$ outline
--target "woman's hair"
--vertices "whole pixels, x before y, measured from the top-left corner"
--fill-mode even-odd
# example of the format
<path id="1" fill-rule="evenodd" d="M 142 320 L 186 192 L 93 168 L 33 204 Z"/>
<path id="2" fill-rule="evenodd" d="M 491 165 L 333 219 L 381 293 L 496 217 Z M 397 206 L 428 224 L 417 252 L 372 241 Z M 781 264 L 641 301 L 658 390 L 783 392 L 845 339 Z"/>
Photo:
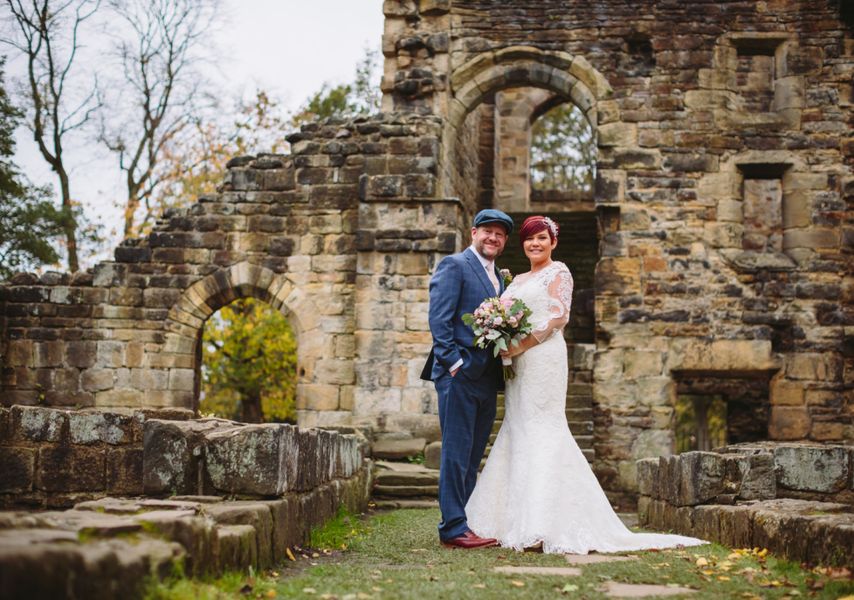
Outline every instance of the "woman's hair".
<path id="1" fill-rule="evenodd" d="M 550 218 L 538 215 L 527 217 L 523 223 L 519 231 L 520 242 L 523 242 L 530 237 L 542 231 L 547 231 L 552 242 L 557 240 L 559 228 L 557 224 Z"/>

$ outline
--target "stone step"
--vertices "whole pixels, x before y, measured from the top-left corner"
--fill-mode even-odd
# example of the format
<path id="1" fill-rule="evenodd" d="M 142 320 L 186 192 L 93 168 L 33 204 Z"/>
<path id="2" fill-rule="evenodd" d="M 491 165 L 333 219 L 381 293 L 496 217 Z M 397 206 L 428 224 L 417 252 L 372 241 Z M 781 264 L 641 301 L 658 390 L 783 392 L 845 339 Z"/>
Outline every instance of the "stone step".
<path id="1" fill-rule="evenodd" d="M 564 411 L 568 421 L 572 422 L 593 421 L 593 412 L 592 408 L 585 407 L 581 408 L 568 408 Z"/>
<path id="2" fill-rule="evenodd" d="M 592 395 L 567 395 L 566 402 L 566 409 L 592 409 L 593 403 Z"/>
<path id="3" fill-rule="evenodd" d="M 573 437 L 578 445 L 582 450 L 587 449 L 593 449 L 594 435 L 574 435 Z"/>
<path id="4" fill-rule="evenodd" d="M 373 501 L 374 506 L 379 509 L 431 509 L 439 507 L 438 501 L 433 499 L 421 499 L 417 500 L 409 499 L 377 499 Z"/>
<path id="5" fill-rule="evenodd" d="M 408 472 L 380 470 L 375 473 L 375 479 L 376 485 L 387 486 L 425 486 L 438 485 L 439 474 L 438 470 L 427 472 L 422 471 L 414 472 Z"/>
<path id="6" fill-rule="evenodd" d="M 584 436 L 593 436 L 594 421 L 586 421 L 568 421 L 569 428 L 573 435 L 573 437 Z"/>
<path id="7" fill-rule="evenodd" d="M 408 498 L 434 498 L 438 497 L 438 485 L 410 485 L 406 486 L 396 485 L 375 485 L 373 489 L 373 496 L 379 498 L 384 498 L 388 497 L 395 498 L 403 497 Z"/>

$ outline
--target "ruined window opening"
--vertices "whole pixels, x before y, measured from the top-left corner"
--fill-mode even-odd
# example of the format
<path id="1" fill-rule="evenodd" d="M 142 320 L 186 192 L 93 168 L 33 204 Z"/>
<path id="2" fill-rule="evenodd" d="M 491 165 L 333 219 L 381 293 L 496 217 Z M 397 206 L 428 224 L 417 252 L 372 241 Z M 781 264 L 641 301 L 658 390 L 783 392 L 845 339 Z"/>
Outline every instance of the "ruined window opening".
<path id="1" fill-rule="evenodd" d="M 735 85 L 736 89 L 744 101 L 744 109 L 751 113 L 761 113 L 773 111 L 774 91 L 774 82 L 777 76 L 777 70 L 775 53 L 781 41 L 774 39 L 754 39 L 747 38 L 736 41 L 736 52 Z"/>
<path id="2" fill-rule="evenodd" d="M 724 398 L 719 395 L 712 396 L 698 395 L 680 395 L 677 399 L 675 410 L 675 422 L 676 453 L 692 451 L 709 451 L 727 444 L 727 404 Z"/>
<path id="3" fill-rule="evenodd" d="M 787 228 L 796 225 L 804 225 L 793 221 L 790 215 L 798 215 L 804 212 L 794 205 L 803 200 L 799 194 L 786 194 L 786 173 L 791 165 L 784 163 L 746 163 L 737 165 L 741 178 L 741 221 L 743 225 L 741 254 L 735 257 L 734 264 L 742 269 L 771 268 L 778 270 L 789 270 L 797 265 L 784 251 L 784 238 Z M 789 223 L 786 223 L 785 214 L 790 214 Z"/>
<path id="4" fill-rule="evenodd" d="M 656 65 L 655 57 L 651 41 L 647 35 L 639 33 L 635 33 L 625 38 L 624 47 L 624 52 L 619 55 L 619 69 L 625 72 L 626 76 L 632 76 L 645 77 L 650 75 L 654 69 Z"/>
<path id="5" fill-rule="evenodd" d="M 675 451 L 680 452 L 692 450 L 712 449 L 724 445 L 767 439 L 770 416 L 770 399 L 769 384 L 773 371 L 673 371 L 676 388 L 676 402 L 674 409 Z"/>
<path id="6" fill-rule="evenodd" d="M 536 119 L 532 126 L 530 148 L 530 180 L 532 201 L 568 201 L 592 198 L 595 175 L 597 149 L 592 130 L 580 110 L 571 103 L 564 102 L 547 111 Z"/>
<path id="7" fill-rule="evenodd" d="M 200 332 L 197 348 L 197 363 L 199 370 L 197 381 L 198 404 L 200 413 L 246 422 L 296 422 L 295 402 L 297 377 L 296 352 L 296 338 L 285 316 L 264 302 L 253 298 L 243 298 L 234 301 L 220 309 L 209 318 Z"/>

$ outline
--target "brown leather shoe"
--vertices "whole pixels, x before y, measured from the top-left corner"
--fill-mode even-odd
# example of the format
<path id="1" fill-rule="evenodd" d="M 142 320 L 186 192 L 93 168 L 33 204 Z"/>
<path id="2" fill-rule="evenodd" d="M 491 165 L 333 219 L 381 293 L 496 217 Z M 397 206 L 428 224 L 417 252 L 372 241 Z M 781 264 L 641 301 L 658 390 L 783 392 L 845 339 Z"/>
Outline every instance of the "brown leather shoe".
<path id="1" fill-rule="evenodd" d="M 441 541 L 442 545 L 448 548 L 457 548 L 470 549 L 490 547 L 498 545 L 498 540 L 491 538 L 482 538 L 478 536 L 470 530 L 460 536 L 447 540 Z"/>

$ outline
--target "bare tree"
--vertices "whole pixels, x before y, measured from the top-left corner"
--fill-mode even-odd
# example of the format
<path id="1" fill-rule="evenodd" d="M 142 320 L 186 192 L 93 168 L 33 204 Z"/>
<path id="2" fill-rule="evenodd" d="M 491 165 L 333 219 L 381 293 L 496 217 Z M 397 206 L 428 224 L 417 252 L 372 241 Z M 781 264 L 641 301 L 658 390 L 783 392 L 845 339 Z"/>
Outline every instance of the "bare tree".
<path id="1" fill-rule="evenodd" d="M 1 40 L 17 49 L 27 61 L 27 124 L 32 132 L 41 154 L 59 178 L 62 209 L 66 216 L 64 230 L 69 271 L 74 272 L 79 270 L 77 242 L 77 223 L 74 217 L 74 202 L 71 195 L 68 170 L 63 153 L 63 144 L 69 133 L 79 129 L 88 122 L 99 105 L 96 84 L 79 96 L 71 92 L 70 75 L 80 47 L 79 34 L 81 25 L 97 12 L 101 0 L 30 0 L 5 0 L 12 14 L 12 33 Z"/>
<path id="2" fill-rule="evenodd" d="M 204 46 L 205 36 L 217 13 L 218 0 L 110 0 L 111 8 L 128 28 L 115 43 L 123 74 L 122 85 L 116 86 L 117 102 L 133 104 L 132 114 L 119 106 L 105 114 L 101 129 L 101 139 L 118 157 L 120 169 L 125 173 L 127 194 L 124 210 L 124 237 L 133 237 L 137 232 L 136 215 L 143 203 L 147 214 L 142 221 L 147 221 L 157 208 L 151 201 L 155 191 L 163 182 L 165 173 L 157 168 L 169 144 L 186 129 L 199 110 L 200 103 L 205 101 L 203 79 L 196 69 L 205 59 L 199 51 Z"/>

